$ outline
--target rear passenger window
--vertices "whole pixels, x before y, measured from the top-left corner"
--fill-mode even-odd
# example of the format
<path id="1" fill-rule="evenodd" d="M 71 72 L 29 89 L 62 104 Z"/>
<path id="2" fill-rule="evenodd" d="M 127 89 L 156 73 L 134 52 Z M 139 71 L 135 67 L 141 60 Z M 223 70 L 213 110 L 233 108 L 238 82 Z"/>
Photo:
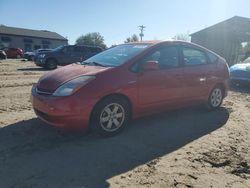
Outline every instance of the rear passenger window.
<path id="1" fill-rule="evenodd" d="M 218 57 L 212 53 L 211 52 L 207 52 L 207 53 L 210 63 L 215 63 L 217 61 Z"/>
<path id="2" fill-rule="evenodd" d="M 194 49 L 190 48 L 183 48 L 183 52 L 184 64 L 188 66 L 199 65 L 205 64 L 207 63 L 207 59 L 205 53 L 199 50 Z"/>

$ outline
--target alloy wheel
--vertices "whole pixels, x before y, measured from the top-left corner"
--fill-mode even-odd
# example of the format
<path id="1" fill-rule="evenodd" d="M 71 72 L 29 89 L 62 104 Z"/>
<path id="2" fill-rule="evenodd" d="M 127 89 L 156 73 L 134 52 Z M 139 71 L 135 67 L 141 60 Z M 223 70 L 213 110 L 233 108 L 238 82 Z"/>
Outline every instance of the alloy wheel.
<path id="1" fill-rule="evenodd" d="M 102 128 L 106 131 L 111 132 L 115 131 L 121 127 L 124 121 L 125 117 L 125 112 L 124 107 L 117 103 L 113 103 L 104 107 L 104 108 L 101 113 L 100 118 L 100 124 Z"/>
<path id="2" fill-rule="evenodd" d="M 217 107 L 221 104 L 223 96 L 222 91 L 220 88 L 216 88 L 212 91 L 210 101 L 212 107 L 216 108 Z"/>

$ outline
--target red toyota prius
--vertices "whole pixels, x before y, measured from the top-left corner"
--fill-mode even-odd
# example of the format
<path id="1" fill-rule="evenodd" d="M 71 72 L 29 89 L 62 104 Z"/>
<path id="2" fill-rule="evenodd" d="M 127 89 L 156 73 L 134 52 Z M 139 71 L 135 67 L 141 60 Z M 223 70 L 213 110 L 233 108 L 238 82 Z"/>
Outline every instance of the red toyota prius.
<path id="1" fill-rule="evenodd" d="M 212 52 L 200 46 L 190 43 L 179 41 L 152 41 L 150 42 L 143 42 L 123 44 L 109 49 L 90 58 L 82 62 L 63 67 L 50 72 L 41 77 L 37 84 L 33 85 L 31 98 L 34 110 L 38 117 L 49 124 L 62 128 L 77 129 L 85 130 L 89 128 L 104 136 L 112 136 L 122 131 L 130 119 L 136 118 L 142 116 L 191 105 L 204 104 L 211 109 L 216 109 L 221 105 L 223 98 L 227 95 L 229 76 L 228 66 L 224 59 Z"/>

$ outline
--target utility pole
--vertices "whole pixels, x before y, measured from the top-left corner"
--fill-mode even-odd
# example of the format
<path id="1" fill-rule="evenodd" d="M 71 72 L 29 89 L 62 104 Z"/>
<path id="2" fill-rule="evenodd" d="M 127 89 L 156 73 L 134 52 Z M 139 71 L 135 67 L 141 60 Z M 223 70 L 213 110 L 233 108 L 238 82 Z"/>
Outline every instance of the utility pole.
<path id="1" fill-rule="evenodd" d="M 140 31 L 139 37 L 140 35 L 140 39 L 142 42 L 142 36 L 143 38 L 144 34 L 143 32 L 146 27 L 142 25 L 140 26 L 138 26 Z"/>

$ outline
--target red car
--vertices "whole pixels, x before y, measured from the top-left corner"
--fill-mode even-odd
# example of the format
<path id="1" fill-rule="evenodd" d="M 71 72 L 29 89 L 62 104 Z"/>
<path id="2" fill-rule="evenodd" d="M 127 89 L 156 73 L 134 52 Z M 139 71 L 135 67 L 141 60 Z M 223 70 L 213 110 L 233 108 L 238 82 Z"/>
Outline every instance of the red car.
<path id="1" fill-rule="evenodd" d="M 7 58 L 23 58 L 24 54 L 22 49 L 20 48 L 5 48 L 4 50 L 7 56 Z"/>
<path id="2" fill-rule="evenodd" d="M 34 110 L 38 117 L 48 123 L 57 127 L 76 129 L 86 129 L 90 127 L 93 130 L 104 136 L 110 136 L 119 133 L 126 125 L 130 119 L 142 116 L 191 105 L 204 104 L 211 109 L 215 109 L 219 107 L 227 94 L 229 77 L 229 72 L 227 64 L 224 59 L 212 52 L 200 46 L 191 43 L 176 41 L 159 42 L 153 41 L 152 42 L 130 43 L 116 46 L 92 57 L 83 62 L 66 66 L 50 72 L 41 77 L 37 84 L 33 85 L 31 98 Z"/>

